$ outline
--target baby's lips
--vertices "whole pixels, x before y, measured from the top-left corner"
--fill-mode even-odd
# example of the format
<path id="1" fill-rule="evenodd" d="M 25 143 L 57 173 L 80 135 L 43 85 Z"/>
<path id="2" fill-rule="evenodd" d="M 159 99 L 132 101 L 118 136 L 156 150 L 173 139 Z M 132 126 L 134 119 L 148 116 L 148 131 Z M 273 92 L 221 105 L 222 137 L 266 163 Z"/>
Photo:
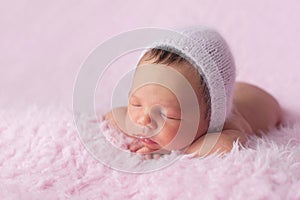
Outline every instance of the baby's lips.
<path id="1" fill-rule="evenodd" d="M 141 138 L 140 140 L 145 143 L 152 145 L 153 144 L 158 144 L 156 142 L 148 138 Z"/>

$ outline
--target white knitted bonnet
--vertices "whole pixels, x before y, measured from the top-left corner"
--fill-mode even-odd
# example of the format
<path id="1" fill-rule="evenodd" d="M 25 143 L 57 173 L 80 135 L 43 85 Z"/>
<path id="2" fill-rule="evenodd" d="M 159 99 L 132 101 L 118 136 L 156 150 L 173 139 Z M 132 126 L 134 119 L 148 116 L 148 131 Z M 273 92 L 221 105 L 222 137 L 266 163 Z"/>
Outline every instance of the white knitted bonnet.
<path id="1" fill-rule="evenodd" d="M 209 28 L 201 26 L 191 27 L 177 30 L 179 36 L 164 39 L 153 44 L 149 49 L 156 48 L 166 50 L 179 55 L 191 63 L 198 71 L 204 80 L 208 88 L 211 102 L 211 116 L 208 131 L 209 132 L 221 131 L 223 127 L 226 117 L 231 113 L 232 103 L 232 96 L 235 79 L 235 65 L 233 57 L 226 42 L 218 32 Z"/>

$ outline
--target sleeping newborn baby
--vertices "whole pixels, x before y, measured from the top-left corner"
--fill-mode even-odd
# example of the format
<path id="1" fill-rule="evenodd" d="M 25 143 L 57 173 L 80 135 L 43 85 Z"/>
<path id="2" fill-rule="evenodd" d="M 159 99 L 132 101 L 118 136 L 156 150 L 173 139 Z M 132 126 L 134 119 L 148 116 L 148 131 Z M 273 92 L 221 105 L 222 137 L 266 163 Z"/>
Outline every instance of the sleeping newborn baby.
<path id="1" fill-rule="evenodd" d="M 145 51 L 138 62 L 129 96 L 128 106 L 115 108 L 104 116 L 111 126 L 116 128 L 128 136 L 135 139 L 129 146 L 130 151 L 143 154 L 149 158 L 156 158 L 173 150 L 181 150 L 185 153 L 197 156 L 204 156 L 216 152 L 221 154 L 230 152 L 235 141 L 242 146 L 250 135 L 259 135 L 280 124 L 281 118 L 281 110 L 277 101 L 265 91 L 253 85 L 235 81 L 235 66 L 233 58 L 227 44 L 218 32 L 204 27 L 192 27 L 180 31 L 181 37 L 159 41 Z"/>

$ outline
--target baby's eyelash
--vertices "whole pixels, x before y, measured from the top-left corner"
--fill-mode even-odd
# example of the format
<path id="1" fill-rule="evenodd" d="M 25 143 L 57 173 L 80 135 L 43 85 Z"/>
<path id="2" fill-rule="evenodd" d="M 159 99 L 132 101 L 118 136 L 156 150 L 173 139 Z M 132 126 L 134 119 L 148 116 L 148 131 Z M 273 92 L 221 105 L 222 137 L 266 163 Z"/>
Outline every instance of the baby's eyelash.
<path id="1" fill-rule="evenodd" d="M 132 102 L 130 102 L 131 105 L 135 107 L 141 107 L 141 104 Z"/>
<path id="2" fill-rule="evenodd" d="M 165 118 L 173 120 L 182 120 L 180 118 L 170 117 L 169 117 L 165 114 L 162 112 L 161 111 L 161 115 Z"/>

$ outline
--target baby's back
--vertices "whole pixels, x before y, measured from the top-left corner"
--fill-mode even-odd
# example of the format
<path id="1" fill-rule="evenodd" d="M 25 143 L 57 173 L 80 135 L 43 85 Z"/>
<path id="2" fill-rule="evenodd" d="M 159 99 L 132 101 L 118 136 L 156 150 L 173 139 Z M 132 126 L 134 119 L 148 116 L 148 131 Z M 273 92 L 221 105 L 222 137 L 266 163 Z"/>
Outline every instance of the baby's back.
<path id="1" fill-rule="evenodd" d="M 247 83 L 237 82 L 235 85 L 233 96 L 233 105 L 239 112 L 249 124 L 254 132 L 257 133 L 259 130 L 266 131 L 270 128 L 275 126 L 279 124 L 281 119 L 281 110 L 279 104 L 275 98 L 265 91 L 253 85 Z"/>

